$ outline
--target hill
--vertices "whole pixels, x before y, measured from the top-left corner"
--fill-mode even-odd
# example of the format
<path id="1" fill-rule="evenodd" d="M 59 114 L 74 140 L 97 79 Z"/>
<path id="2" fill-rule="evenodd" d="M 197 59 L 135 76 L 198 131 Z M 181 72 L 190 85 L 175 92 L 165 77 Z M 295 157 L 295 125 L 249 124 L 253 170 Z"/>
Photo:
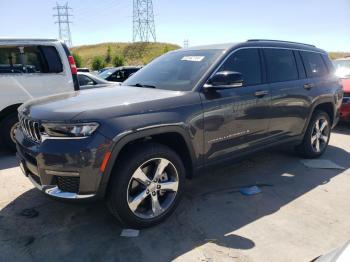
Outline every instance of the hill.
<path id="1" fill-rule="evenodd" d="M 92 45 L 87 45 L 79 46 L 71 48 L 72 53 L 81 57 L 81 67 L 85 67 L 92 68 L 92 64 L 94 57 L 101 57 L 105 61 L 108 56 L 108 52 L 111 58 L 107 58 L 105 66 L 109 66 L 113 64 L 112 63 L 113 57 L 117 56 L 123 58 L 125 65 L 143 65 L 148 63 L 155 58 L 169 51 L 181 48 L 180 46 L 172 44 L 166 43 L 112 43 L 104 43 Z"/>

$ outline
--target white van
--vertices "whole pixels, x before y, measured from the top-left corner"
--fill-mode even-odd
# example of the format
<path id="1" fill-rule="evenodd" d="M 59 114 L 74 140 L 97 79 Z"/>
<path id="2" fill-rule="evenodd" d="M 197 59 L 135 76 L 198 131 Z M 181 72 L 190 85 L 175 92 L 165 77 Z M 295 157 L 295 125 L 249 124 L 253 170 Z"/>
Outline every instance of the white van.
<path id="1" fill-rule="evenodd" d="M 79 90 L 79 85 L 77 77 L 77 69 L 74 60 L 67 47 L 63 42 L 53 39 L 0 39 L 0 138 L 1 142 L 11 149 L 15 151 L 14 134 L 18 122 L 17 113 L 17 108 L 23 103 L 30 99 L 45 96 L 71 91 Z"/>

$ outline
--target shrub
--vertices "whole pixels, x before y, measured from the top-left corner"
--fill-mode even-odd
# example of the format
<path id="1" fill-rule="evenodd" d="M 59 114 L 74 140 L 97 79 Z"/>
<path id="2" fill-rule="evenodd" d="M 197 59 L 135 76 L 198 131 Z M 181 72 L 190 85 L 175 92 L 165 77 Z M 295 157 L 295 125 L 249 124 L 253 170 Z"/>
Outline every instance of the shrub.
<path id="1" fill-rule="evenodd" d="M 124 57 L 117 55 L 113 58 L 113 66 L 118 67 L 123 66 L 125 63 Z"/>
<path id="2" fill-rule="evenodd" d="M 109 64 L 112 62 L 111 46 L 108 46 L 107 51 L 107 53 L 105 59 L 106 63 Z"/>
<path id="3" fill-rule="evenodd" d="M 76 53 L 71 54 L 73 55 L 76 65 L 78 68 L 82 67 L 82 60 L 81 56 L 80 56 Z"/>
<path id="4" fill-rule="evenodd" d="M 94 58 L 93 56 L 92 63 L 92 69 L 95 70 L 99 70 L 105 67 L 106 64 L 104 58 L 100 56 L 95 56 Z"/>

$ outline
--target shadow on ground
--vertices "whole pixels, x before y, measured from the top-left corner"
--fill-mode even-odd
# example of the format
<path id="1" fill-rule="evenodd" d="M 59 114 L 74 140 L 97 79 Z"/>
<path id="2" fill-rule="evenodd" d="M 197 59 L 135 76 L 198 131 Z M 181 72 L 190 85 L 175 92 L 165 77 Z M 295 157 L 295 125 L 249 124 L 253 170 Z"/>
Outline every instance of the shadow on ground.
<path id="1" fill-rule="evenodd" d="M 74 204 L 62 203 L 51 199 L 34 189 L 24 193 L 0 211 L 0 261 L 15 260 L 61 260 L 66 258 L 71 260 L 108 261 L 170 261 L 208 242 L 214 242 L 220 246 L 236 249 L 250 249 L 255 247 L 254 241 L 235 234 L 235 231 L 263 217 L 276 212 L 285 205 L 320 185 L 327 183 L 341 172 L 336 170 L 310 170 L 300 164 L 299 159 L 287 149 L 283 149 L 259 153 L 242 162 L 226 168 L 199 175 L 187 183 L 185 195 L 177 210 L 169 219 L 159 226 L 141 231 L 140 236 L 136 238 L 120 238 L 121 228 L 114 220 L 103 203 L 83 204 Z M 349 168 L 349 153 L 339 148 L 330 146 L 324 157 L 333 160 L 338 164 Z M 238 187 L 261 183 L 263 192 L 257 196 L 245 197 L 238 193 Z M 38 210 L 38 217 L 29 218 L 21 215 L 21 211 L 28 208 Z"/>

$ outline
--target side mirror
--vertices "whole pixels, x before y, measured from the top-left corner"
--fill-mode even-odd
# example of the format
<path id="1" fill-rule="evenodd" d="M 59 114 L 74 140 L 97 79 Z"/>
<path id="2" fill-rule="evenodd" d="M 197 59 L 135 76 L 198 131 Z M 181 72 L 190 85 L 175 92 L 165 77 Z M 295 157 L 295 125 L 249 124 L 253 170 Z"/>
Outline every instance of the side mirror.
<path id="1" fill-rule="evenodd" d="M 218 72 L 210 78 L 205 86 L 205 88 L 223 89 L 241 87 L 243 86 L 244 79 L 243 81 L 243 76 L 241 73 L 232 71 L 220 71 L 222 72 Z"/>

